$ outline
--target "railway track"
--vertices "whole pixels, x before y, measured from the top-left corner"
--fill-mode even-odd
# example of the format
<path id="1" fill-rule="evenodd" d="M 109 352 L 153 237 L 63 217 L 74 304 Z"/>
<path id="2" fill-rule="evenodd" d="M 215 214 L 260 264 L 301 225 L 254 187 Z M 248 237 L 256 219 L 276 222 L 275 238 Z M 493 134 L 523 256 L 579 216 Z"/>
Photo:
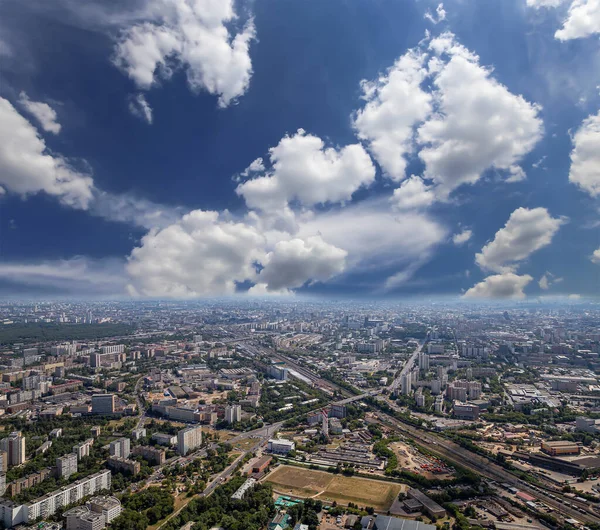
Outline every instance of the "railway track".
<path id="1" fill-rule="evenodd" d="M 450 462 L 496 482 L 507 483 L 533 496 L 555 510 L 559 517 L 571 517 L 585 523 L 600 523 L 600 514 L 596 513 L 589 505 L 566 496 L 552 488 L 553 499 L 541 488 L 534 488 L 526 482 L 486 458 L 471 452 L 446 439 L 432 433 L 423 431 L 400 421 L 386 413 L 377 412 L 397 429 L 406 433 L 412 438 L 426 447 L 428 451 Z M 351 393 L 336 384 L 322 378 L 317 374 L 288 357 L 273 351 L 265 352 L 275 358 L 285 362 L 295 370 L 315 383 L 332 390 L 336 390 L 345 397 L 351 397 Z M 565 503 L 571 504 L 573 508 Z"/>
<path id="2" fill-rule="evenodd" d="M 592 511 L 589 505 L 563 495 L 557 492 L 553 493 L 555 500 L 539 488 L 534 489 L 531 485 L 515 476 L 501 467 L 485 458 L 464 449 L 453 442 L 419 430 L 402 422 L 384 412 L 378 412 L 379 416 L 398 430 L 407 434 L 418 443 L 426 447 L 429 452 L 448 461 L 496 482 L 507 483 L 531 495 L 552 508 L 561 516 L 567 515 L 583 522 L 589 522 L 600 523 L 600 517 Z M 566 505 L 567 502 L 577 508 L 572 508 Z"/>

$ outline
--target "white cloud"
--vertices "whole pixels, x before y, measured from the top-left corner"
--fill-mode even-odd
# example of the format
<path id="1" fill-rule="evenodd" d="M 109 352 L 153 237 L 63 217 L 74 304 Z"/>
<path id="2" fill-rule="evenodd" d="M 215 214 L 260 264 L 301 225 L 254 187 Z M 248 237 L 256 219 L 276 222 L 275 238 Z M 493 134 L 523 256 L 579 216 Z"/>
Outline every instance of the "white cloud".
<path id="1" fill-rule="evenodd" d="M 468 229 L 466 229 L 454 235 L 453 234 L 452 240 L 454 244 L 458 246 L 462 245 L 470 240 L 472 236 L 472 230 Z"/>
<path id="2" fill-rule="evenodd" d="M 263 158 L 259 157 L 252 162 L 241 174 L 242 177 L 248 177 L 252 174 L 265 171 L 265 167 Z"/>
<path id="3" fill-rule="evenodd" d="M 548 290 L 554 284 L 562 282 L 564 278 L 557 277 L 552 273 L 547 271 L 542 276 L 538 282 L 539 287 L 544 290 Z"/>
<path id="4" fill-rule="evenodd" d="M 386 200 L 370 200 L 321 213 L 300 221 L 298 235 L 305 238 L 315 235 L 321 235 L 325 241 L 348 252 L 347 265 L 347 272 L 382 270 L 397 270 L 391 275 L 406 281 L 423 264 L 431 257 L 435 247 L 446 239 L 447 235 L 446 229 L 428 216 L 415 211 L 395 213 L 389 210 L 389 206 Z"/>
<path id="5" fill-rule="evenodd" d="M 128 107 L 131 114 L 149 124 L 152 124 L 153 118 L 153 112 L 145 97 L 141 92 L 130 98 Z"/>
<path id="6" fill-rule="evenodd" d="M 568 299 L 573 300 L 579 300 L 583 297 L 579 294 L 569 294 L 568 297 Z"/>
<path id="7" fill-rule="evenodd" d="M 49 152 L 44 141 L 39 135 L 35 127 L 18 113 L 9 101 L 0 97 L 0 184 L 8 191 L 24 196 L 41 192 L 58 197 L 63 204 L 76 208 L 86 209 L 92 197 L 93 182 L 92 178 L 77 171 L 61 156 Z"/>
<path id="8" fill-rule="evenodd" d="M 591 259 L 592 262 L 596 264 L 600 264 L 600 248 L 597 248 L 593 253 L 590 259 Z"/>
<path id="9" fill-rule="evenodd" d="M 375 169 L 369 156 L 359 143 L 337 149 L 330 147 L 326 148 L 323 140 L 300 129 L 295 135 L 283 137 L 277 146 L 270 149 L 269 153 L 272 169 L 243 183 L 236 188 L 236 192 L 243 197 L 249 208 L 272 212 L 286 208 L 291 201 L 298 201 L 304 206 L 338 202 L 350 200 L 352 194 L 362 186 L 367 186 L 372 183 L 375 177 Z M 259 159 L 254 164 L 252 171 L 259 171 L 263 161 Z"/>
<path id="10" fill-rule="evenodd" d="M 438 24 L 446 19 L 446 12 L 444 8 L 443 3 L 439 3 L 436 9 L 435 15 L 430 12 L 429 10 L 425 13 L 424 18 L 428 20 L 434 24 Z"/>
<path id="11" fill-rule="evenodd" d="M 124 293 L 125 283 L 125 277 L 122 259 L 111 259 L 93 260 L 82 256 L 78 256 L 71 259 L 45 261 L 37 263 L 19 262 L 0 262 L 0 278 L 17 286 L 21 289 L 25 286 L 55 290 L 61 294 L 74 294 L 80 296 L 85 293 L 91 295 L 118 295 Z"/>
<path id="12" fill-rule="evenodd" d="M 494 78 L 492 70 L 480 65 L 479 57 L 457 42 L 453 33 L 446 32 L 428 43 L 427 39 L 399 58 L 389 70 L 373 82 L 362 81 L 365 105 L 353 115 L 353 121 L 358 137 L 365 142 L 387 176 L 396 181 L 404 180 L 409 156 L 416 150 L 425 167 L 423 178 L 434 183 L 432 188 L 438 200 L 445 200 L 452 191 L 463 184 L 477 183 L 486 171 L 492 169 L 505 172 L 510 183 L 522 180 L 527 176 L 519 164 L 543 136 L 542 122 L 539 116 L 539 107 L 512 93 Z M 422 89 L 425 84 L 430 90 Z"/>
<path id="13" fill-rule="evenodd" d="M 505 273 L 489 276 L 482 281 L 471 288 L 464 294 L 464 298 L 491 298 L 514 299 L 521 299 L 525 298 L 524 288 L 534 279 L 529 275 L 519 275 L 509 272 Z"/>
<path id="14" fill-rule="evenodd" d="M 436 54 L 430 63 L 430 70 L 436 71 L 433 81 L 436 110 L 418 130 L 418 141 L 423 146 L 418 155 L 426 165 L 424 176 L 434 181 L 442 198 L 464 183 L 476 183 L 487 169 L 508 171 L 511 180 L 523 179 L 523 173 L 518 164 L 522 157 L 531 151 L 542 136 L 542 123 L 538 116 L 539 107 L 528 102 L 521 96 L 512 94 L 507 88 L 492 77 L 492 71 L 479 65 L 479 58 L 457 42 L 453 34 L 445 33 L 430 42 L 429 48 Z"/>
<path id="15" fill-rule="evenodd" d="M 515 210 L 511 215 L 505 226 L 496 233 L 494 240 L 484 246 L 481 252 L 476 255 L 476 262 L 482 269 L 497 272 L 514 272 L 518 263 L 527 258 L 534 252 L 550 244 L 554 235 L 565 221 L 559 218 L 552 218 L 545 208 L 526 209 L 522 207 Z"/>
<path id="16" fill-rule="evenodd" d="M 159 78 L 167 79 L 171 77 L 174 68 L 181 66 L 185 70 L 190 88 L 195 91 L 205 90 L 211 94 L 219 96 L 219 106 L 226 107 L 247 91 L 252 73 L 252 67 L 249 51 L 250 43 L 255 37 L 254 20 L 249 20 L 240 32 L 234 35 L 230 33 L 228 26 L 237 19 L 233 0 L 154 0 L 150 9 L 154 15 L 153 19 L 132 26 L 125 30 L 115 50 L 114 63 L 135 82 L 138 88 L 147 90 L 156 83 Z"/>
<path id="17" fill-rule="evenodd" d="M 57 121 L 57 115 L 55 110 L 46 103 L 32 101 L 25 92 L 21 92 L 19 98 L 19 102 L 25 109 L 28 113 L 35 117 L 45 131 L 55 134 L 59 133 L 61 129 L 61 125 Z"/>
<path id="18" fill-rule="evenodd" d="M 265 259 L 264 266 L 259 275 L 257 281 L 265 285 L 268 291 L 278 291 L 301 286 L 308 281 L 325 281 L 344 271 L 347 252 L 323 241 L 319 235 L 301 239 L 297 238 L 290 240 L 277 242 L 273 251 L 268 253 Z"/>
<path id="19" fill-rule="evenodd" d="M 429 206 L 435 202 L 435 195 L 431 186 L 427 186 L 420 177 L 413 175 L 402 183 L 400 187 L 395 189 L 393 195 L 390 199 L 394 207 L 400 210 L 411 210 L 425 208 Z"/>
<path id="20" fill-rule="evenodd" d="M 568 40 L 587 37 L 600 32 L 600 0 L 573 0 L 571 4 L 565 21 L 562 28 L 555 32 L 555 38 L 563 41 Z"/>
<path id="21" fill-rule="evenodd" d="M 411 50 L 398 59 L 392 67 L 375 81 L 362 81 L 363 98 L 366 102 L 364 107 L 356 112 L 352 119 L 359 138 L 367 143 L 371 151 L 386 174 L 395 181 L 404 180 L 407 163 L 406 157 L 412 153 L 413 147 L 414 126 L 424 120 L 431 111 L 431 95 L 420 87 L 427 75 L 425 64 L 426 55 L 418 50 Z"/>
<path id="22" fill-rule="evenodd" d="M 239 283 L 250 282 L 258 285 L 251 294 L 268 292 L 283 293 L 313 281 L 324 281 L 344 270 L 346 251 L 325 242 L 320 235 L 292 238 L 286 233 L 271 234 L 272 240 L 255 225 L 229 219 L 227 215 L 216 212 L 194 210 L 166 228 L 152 230 L 142 239 L 141 244 L 131 252 L 126 268 L 131 280 L 128 289 L 131 294 L 140 296 L 185 298 L 218 295 L 235 294 Z"/>
<path id="23" fill-rule="evenodd" d="M 573 136 L 573 149 L 571 153 L 571 165 L 568 179 L 593 197 L 600 195 L 600 112 L 595 115 L 591 115 L 585 119 L 580 127 Z"/>
<path id="24" fill-rule="evenodd" d="M 435 246 L 447 237 L 445 229 L 425 215 L 414 213 L 392 214 L 385 199 L 360 203 L 319 213 L 309 212 L 296 216 L 295 234 L 273 228 L 253 211 L 244 222 L 235 220 L 228 213 L 193 211 L 165 228 L 151 230 L 131 253 L 126 267 L 130 280 L 128 290 L 133 295 L 163 297 L 197 297 L 235 293 L 239 283 L 249 282 L 255 284 L 248 294 L 289 294 L 308 282 L 325 281 L 344 273 L 379 269 L 396 270 L 394 287 L 400 277 L 405 281 L 429 258 Z M 393 279 L 382 279 L 382 285 L 390 283 Z"/>
<path id="25" fill-rule="evenodd" d="M 104 218 L 111 221 L 127 223 L 148 229 L 159 228 L 164 228 L 176 222 L 187 212 L 181 207 L 158 204 L 149 200 L 135 196 L 129 193 L 115 194 L 94 189 L 94 198 L 90 203 L 89 210 L 91 214 Z"/>
<path id="26" fill-rule="evenodd" d="M 526 0 L 527 7 L 533 7 L 538 9 L 541 8 L 550 8 L 557 7 L 566 0 Z"/>
<path id="27" fill-rule="evenodd" d="M 126 267 L 132 281 L 129 288 L 130 293 L 144 296 L 185 298 L 212 295 L 233 294 L 236 290 L 236 282 L 242 282 L 255 277 L 255 263 L 264 260 L 264 237 L 254 228 L 242 223 L 222 220 L 217 212 L 195 210 L 185 215 L 177 222 L 161 230 L 152 230 L 141 240 L 141 246 L 133 249 Z"/>

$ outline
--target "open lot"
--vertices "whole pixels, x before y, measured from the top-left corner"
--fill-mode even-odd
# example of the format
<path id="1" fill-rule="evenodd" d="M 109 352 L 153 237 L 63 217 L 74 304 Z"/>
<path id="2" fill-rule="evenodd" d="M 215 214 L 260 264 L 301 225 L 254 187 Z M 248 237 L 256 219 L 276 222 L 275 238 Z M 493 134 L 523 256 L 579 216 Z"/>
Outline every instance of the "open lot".
<path id="1" fill-rule="evenodd" d="M 271 483 L 278 493 L 302 497 L 309 497 L 326 501 L 334 501 L 344 504 L 352 502 L 362 506 L 371 506 L 379 510 L 387 511 L 397 496 L 406 486 L 399 484 L 362 478 L 331 474 L 326 472 L 284 465 L 277 468 L 265 478 L 265 482 Z"/>
<path id="2" fill-rule="evenodd" d="M 412 472 L 420 474 L 429 479 L 449 480 L 454 477 L 454 470 L 445 466 L 441 461 L 425 455 L 420 452 L 415 448 L 403 442 L 393 442 L 390 446 L 398 458 L 398 465 L 400 469 L 405 469 Z"/>

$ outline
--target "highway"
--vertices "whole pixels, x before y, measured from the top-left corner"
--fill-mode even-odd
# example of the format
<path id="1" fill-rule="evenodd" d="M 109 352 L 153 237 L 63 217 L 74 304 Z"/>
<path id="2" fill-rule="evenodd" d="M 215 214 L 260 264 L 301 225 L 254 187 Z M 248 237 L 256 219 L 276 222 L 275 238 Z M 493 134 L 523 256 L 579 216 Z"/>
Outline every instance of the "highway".
<path id="1" fill-rule="evenodd" d="M 600 523 L 600 517 L 590 509 L 589 504 L 577 501 L 553 490 L 554 499 L 548 496 L 548 492 L 540 488 L 535 488 L 492 461 L 465 449 L 441 436 L 406 424 L 383 412 L 378 412 L 379 416 L 398 430 L 408 435 L 416 441 L 426 447 L 428 451 L 453 464 L 468 469 L 477 474 L 490 480 L 508 484 L 531 495 L 555 510 L 557 515 L 565 517 L 571 517 L 580 521 Z M 357 400 L 365 397 L 369 394 L 363 394 L 359 396 L 351 396 L 348 391 L 330 382 L 323 379 L 317 374 L 283 355 L 273 352 L 273 357 L 283 360 L 318 386 L 326 385 L 330 389 L 335 390 L 348 397 L 338 403 L 346 402 L 348 398 Z M 424 341 L 415 351 L 408 360 L 398 376 L 390 386 L 395 388 L 401 379 L 403 373 L 411 368 L 414 364 L 425 343 Z M 566 501 L 577 508 L 573 508 L 565 505 Z M 385 399 L 382 395 L 377 399 Z M 583 509 L 585 513 L 578 511 Z"/>
<path id="2" fill-rule="evenodd" d="M 403 375 L 411 370 L 417 360 L 420 353 L 426 342 L 427 341 L 422 341 L 419 345 L 415 350 L 411 356 L 407 361 L 402 369 L 396 378 L 392 382 L 388 387 L 392 393 L 397 391 L 399 386 L 400 386 Z"/>

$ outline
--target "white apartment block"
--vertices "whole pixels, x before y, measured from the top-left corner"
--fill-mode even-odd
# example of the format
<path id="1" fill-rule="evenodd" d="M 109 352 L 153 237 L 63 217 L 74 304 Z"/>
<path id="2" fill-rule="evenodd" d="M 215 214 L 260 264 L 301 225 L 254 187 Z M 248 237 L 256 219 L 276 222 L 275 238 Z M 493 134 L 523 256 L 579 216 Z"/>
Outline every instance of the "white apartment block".
<path id="1" fill-rule="evenodd" d="M 111 473 L 108 469 L 87 477 L 46 495 L 27 504 L 19 505 L 7 499 L 1 499 L 0 504 L 0 515 L 6 528 L 12 527 L 22 523 L 31 523 L 39 518 L 47 518 L 54 514 L 59 508 L 73 504 L 85 497 L 104 490 L 109 490 L 111 486 Z"/>
<path id="2" fill-rule="evenodd" d="M 241 422 L 241 405 L 230 405 L 225 408 L 225 418 L 227 423 L 231 424 Z"/>
<path id="3" fill-rule="evenodd" d="M 101 353 L 104 354 L 110 354 L 123 353 L 125 349 L 125 347 L 122 343 L 118 345 L 106 345 L 101 347 Z"/>
<path id="4" fill-rule="evenodd" d="M 202 442 L 202 431 L 200 426 L 196 427 L 189 427 L 179 431 L 177 437 L 177 450 L 180 455 L 186 455 L 188 452 L 201 446 Z"/>
<path id="5" fill-rule="evenodd" d="M 70 453 L 56 459 L 56 464 L 58 477 L 67 478 L 73 474 L 77 473 L 78 469 L 78 458 L 76 453 Z"/>

